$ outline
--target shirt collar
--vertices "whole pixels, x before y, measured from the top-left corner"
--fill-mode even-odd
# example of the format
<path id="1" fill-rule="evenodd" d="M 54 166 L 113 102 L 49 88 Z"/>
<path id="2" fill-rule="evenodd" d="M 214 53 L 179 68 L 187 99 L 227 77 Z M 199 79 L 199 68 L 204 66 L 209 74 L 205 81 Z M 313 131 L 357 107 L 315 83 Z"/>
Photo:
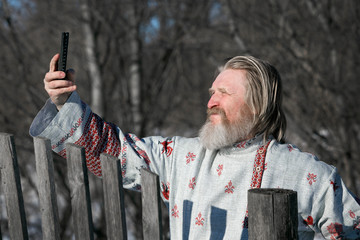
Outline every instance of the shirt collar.
<path id="1" fill-rule="evenodd" d="M 224 154 L 229 154 L 237 152 L 245 152 L 243 153 L 257 149 L 263 144 L 263 134 L 259 134 L 254 137 L 250 139 L 242 141 L 236 143 L 231 146 L 221 149 L 219 150 Z"/>
<path id="2" fill-rule="evenodd" d="M 245 149 L 252 145 L 257 140 L 259 136 L 259 135 L 256 136 L 250 139 L 246 140 L 236 143 L 232 146 L 232 149 Z"/>

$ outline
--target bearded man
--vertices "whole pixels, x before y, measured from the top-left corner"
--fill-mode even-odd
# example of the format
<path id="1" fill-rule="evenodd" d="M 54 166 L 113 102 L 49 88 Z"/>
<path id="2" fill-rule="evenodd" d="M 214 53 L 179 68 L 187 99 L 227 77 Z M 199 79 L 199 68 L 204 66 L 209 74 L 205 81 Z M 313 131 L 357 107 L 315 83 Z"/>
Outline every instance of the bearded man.
<path id="1" fill-rule="evenodd" d="M 65 78 L 65 72 L 56 71 L 56 63 L 59 57 L 55 54 L 50 63 L 50 71 L 45 75 L 44 84 L 50 98 L 34 120 L 30 130 L 31 136 L 42 136 L 50 139 L 55 152 L 66 157 L 64 144 L 69 142 L 85 146 L 88 168 L 96 175 L 101 177 L 100 154 L 104 152 L 118 157 L 121 161 L 124 188 L 140 190 L 140 168 L 146 168 L 159 175 L 163 199 L 169 210 L 170 216 L 170 230 L 172 239 L 247 239 L 247 191 L 251 188 L 282 188 L 296 191 L 298 197 L 299 239 L 313 239 L 315 235 L 331 239 L 340 236 L 347 239 L 358 239 L 360 233 L 357 228 L 360 217 L 360 209 L 355 198 L 346 188 L 336 169 L 318 160 L 314 155 L 302 152 L 291 144 L 283 144 L 286 122 L 281 106 L 281 79 L 275 68 L 265 61 L 249 56 L 240 56 L 230 59 L 216 78 L 210 89 L 211 98 L 208 103 L 208 118 L 200 133 L 199 138 L 172 137 L 168 138 L 154 136 L 140 139 L 134 135 L 122 132 L 120 128 L 104 121 L 90 110 L 89 106 L 82 101 L 76 91 L 73 73 L 68 74 L 68 80 L 59 80 Z"/>

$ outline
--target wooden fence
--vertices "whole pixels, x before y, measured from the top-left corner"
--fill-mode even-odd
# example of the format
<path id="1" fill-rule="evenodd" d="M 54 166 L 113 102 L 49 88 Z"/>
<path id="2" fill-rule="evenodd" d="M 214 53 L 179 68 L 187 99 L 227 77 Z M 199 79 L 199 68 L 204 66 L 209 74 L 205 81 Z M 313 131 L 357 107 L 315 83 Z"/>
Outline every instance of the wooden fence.
<path id="1" fill-rule="evenodd" d="M 28 239 L 28 233 L 17 158 L 13 136 L 5 133 L 0 133 L 1 178 L 6 205 L 9 229 L 9 234 L 11 239 L 18 240 Z M 74 234 L 76 239 L 94 239 L 91 206 L 88 177 L 84 149 L 73 144 L 66 144 L 68 172 L 68 178 L 70 187 Z M 53 162 L 50 141 L 42 138 L 34 138 L 34 144 L 36 164 L 36 168 L 38 179 L 38 191 L 40 203 L 43 239 L 60 239 L 60 228 L 57 201 L 55 187 Z M 102 184 L 103 182 L 104 205 L 107 239 L 127 239 L 124 201 L 120 165 L 116 158 L 106 154 L 101 154 L 101 161 L 103 172 Z M 162 233 L 159 180 L 157 175 L 143 169 L 142 174 L 143 231 L 144 239 L 161 239 Z"/>
<path id="2" fill-rule="evenodd" d="M 249 215 L 249 226 L 257 224 L 257 229 L 249 228 L 249 239 L 297 239 L 297 211 L 296 194 L 287 191 L 266 189 L 265 192 L 260 190 L 249 192 Z M 10 238 L 16 240 L 23 240 L 28 239 L 27 225 L 18 164 L 13 134 L 0 133 L 0 163 L 2 187 L 5 198 L 8 220 Z M 68 177 L 71 195 L 71 203 L 73 215 L 73 227 L 75 239 L 94 239 L 90 194 L 84 148 L 72 144 L 66 144 L 67 153 Z M 50 140 L 42 138 L 34 138 L 34 144 L 37 174 L 38 178 L 38 190 L 40 205 L 43 239 L 60 239 L 60 227 L 54 177 L 54 171 Z M 125 211 L 120 162 L 114 157 L 103 153 L 101 157 L 104 206 L 107 239 L 127 239 L 127 231 L 125 217 Z M 142 211 L 143 233 L 144 239 L 162 239 L 160 196 L 159 176 L 144 169 L 141 171 L 142 181 Z M 275 209 L 278 204 L 288 208 Z M 273 213 L 278 214 L 278 218 L 274 218 Z M 272 228 L 279 226 L 277 232 Z M 2 238 L 0 228 L 0 240 Z"/>

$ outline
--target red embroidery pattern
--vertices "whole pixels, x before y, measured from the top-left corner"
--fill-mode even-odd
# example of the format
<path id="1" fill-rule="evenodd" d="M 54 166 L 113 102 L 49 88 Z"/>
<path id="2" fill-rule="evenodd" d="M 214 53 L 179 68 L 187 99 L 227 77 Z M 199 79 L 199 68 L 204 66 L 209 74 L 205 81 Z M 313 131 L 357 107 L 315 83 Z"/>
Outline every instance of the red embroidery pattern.
<path id="1" fill-rule="evenodd" d="M 138 155 L 139 155 L 144 159 L 145 163 L 149 166 L 151 162 L 149 158 L 144 150 L 140 149 L 137 147 L 136 148 Z"/>
<path id="2" fill-rule="evenodd" d="M 200 211 L 198 215 L 195 219 L 195 224 L 201 226 L 203 226 L 205 221 L 203 217 L 202 216 L 201 212 Z"/>
<path id="3" fill-rule="evenodd" d="M 217 171 L 219 177 L 222 173 L 223 169 L 223 164 L 219 164 L 216 171 Z"/>
<path id="4" fill-rule="evenodd" d="M 137 142 L 141 141 L 138 137 L 132 134 L 126 134 L 124 139 L 124 144 L 128 144 L 127 143 L 134 149 L 138 156 L 142 158 L 148 166 L 151 162 L 150 159 L 147 155 L 146 152 L 137 145 Z"/>
<path id="5" fill-rule="evenodd" d="M 130 133 L 129 133 L 125 136 L 129 136 L 134 142 L 138 142 L 142 140 L 135 135 Z"/>
<path id="6" fill-rule="evenodd" d="M 60 141 L 53 145 L 52 144 L 52 149 L 54 149 L 61 145 L 62 144 L 68 139 L 73 136 L 73 135 L 76 131 L 81 125 L 83 123 L 84 115 L 85 117 L 86 108 L 86 104 L 83 102 L 81 102 L 82 108 L 82 113 L 80 117 L 72 127 L 68 133 L 63 137 L 62 137 Z M 88 124 L 87 122 L 86 124 Z"/>
<path id="7" fill-rule="evenodd" d="M 175 218 L 179 218 L 179 211 L 177 206 L 175 203 L 174 208 L 172 208 L 171 213 L 172 211 L 171 216 Z"/>
<path id="8" fill-rule="evenodd" d="M 85 152 L 87 164 L 88 169 L 97 176 L 101 176 L 100 155 L 102 153 L 106 153 L 118 157 L 120 153 L 120 143 L 117 137 L 115 126 L 110 123 L 106 123 L 99 117 L 95 114 L 93 114 L 89 117 L 91 122 L 85 127 L 83 135 L 74 143 L 81 146 L 85 147 Z"/>
<path id="9" fill-rule="evenodd" d="M 126 154 L 124 154 L 121 159 L 121 171 L 122 177 L 125 177 L 127 166 L 127 161 Z"/>
<path id="10" fill-rule="evenodd" d="M 315 182 L 317 181 L 317 175 L 316 175 L 312 173 L 308 173 L 307 180 L 308 180 L 310 185 L 311 185 Z"/>
<path id="11" fill-rule="evenodd" d="M 128 143 L 125 140 L 122 148 L 121 151 L 121 165 L 122 177 L 126 177 L 125 176 L 127 165 L 127 152 L 126 152 L 128 147 L 127 146 Z"/>
<path id="12" fill-rule="evenodd" d="M 195 160 L 196 156 L 194 153 L 189 152 L 186 156 L 186 164 L 189 164 L 190 162 Z"/>
<path id="13" fill-rule="evenodd" d="M 292 145 L 288 144 L 288 148 L 289 152 L 291 152 L 295 149 L 294 148 Z"/>
<path id="14" fill-rule="evenodd" d="M 123 154 L 126 153 L 127 149 L 127 145 L 125 144 L 124 144 L 121 150 L 122 155 Z"/>
<path id="15" fill-rule="evenodd" d="M 313 225 L 313 220 L 312 216 L 308 216 L 307 219 L 303 219 L 303 222 L 307 225 Z"/>
<path id="16" fill-rule="evenodd" d="M 170 183 L 168 182 L 167 181 L 166 185 L 162 182 L 161 181 L 162 187 L 162 193 L 163 197 L 167 200 L 169 200 L 170 188 Z"/>
<path id="17" fill-rule="evenodd" d="M 66 158 L 66 149 L 65 148 L 59 152 L 57 153 L 64 158 Z"/>
<path id="18" fill-rule="evenodd" d="M 228 185 L 225 186 L 225 193 L 232 194 L 234 193 L 234 190 L 235 188 L 232 183 L 231 180 L 230 180 L 228 184 Z"/>
<path id="19" fill-rule="evenodd" d="M 351 218 L 355 218 L 355 213 L 351 210 L 349 210 L 349 214 Z"/>
<path id="20" fill-rule="evenodd" d="M 328 232 L 331 234 L 331 238 L 329 239 L 334 240 L 339 239 L 343 237 L 343 225 L 339 223 L 331 223 L 327 228 Z"/>
<path id="21" fill-rule="evenodd" d="M 234 146 L 237 148 L 245 148 L 247 141 L 243 141 L 243 142 L 238 143 Z"/>
<path id="22" fill-rule="evenodd" d="M 266 145 L 260 147 L 258 150 L 255 158 L 253 172 L 251 184 L 250 188 L 260 188 L 263 174 L 264 169 L 265 165 L 265 159 L 267 148 L 271 141 L 268 141 Z"/>
<path id="23" fill-rule="evenodd" d="M 190 178 L 189 185 L 188 184 L 189 188 L 194 189 L 196 185 L 195 178 L 194 176 L 191 180 Z"/>
<path id="24" fill-rule="evenodd" d="M 272 140 L 268 140 L 268 142 L 257 150 L 257 153 L 254 161 L 254 165 L 252 178 L 250 186 L 251 190 L 253 188 L 260 188 L 261 186 L 262 179 L 263 173 L 265 169 L 265 158 L 267 150 L 268 147 L 271 141 Z M 243 228 L 248 228 L 248 210 L 246 210 L 246 212 L 243 223 Z"/>
<path id="25" fill-rule="evenodd" d="M 167 141 L 159 142 L 159 143 L 163 145 L 163 149 L 161 153 L 164 154 L 162 153 L 166 153 L 167 158 L 168 157 L 172 154 L 173 148 L 168 145 L 171 143 L 173 143 L 173 141 L 165 140 Z"/>

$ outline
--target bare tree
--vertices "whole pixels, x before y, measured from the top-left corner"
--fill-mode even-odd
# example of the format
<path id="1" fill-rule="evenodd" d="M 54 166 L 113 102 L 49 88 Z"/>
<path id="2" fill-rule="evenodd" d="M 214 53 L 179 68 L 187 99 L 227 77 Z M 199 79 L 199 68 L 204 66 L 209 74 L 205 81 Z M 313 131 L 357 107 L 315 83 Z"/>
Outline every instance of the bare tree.
<path id="1" fill-rule="evenodd" d="M 104 116 L 104 105 L 103 86 L 103 82 L 97 57 L 97 53 L 96 49 L 97 49 L 95 37 L 96 34 L 93 28 L 91 18 L 91 10 L 89 7 L 89 3 L 87 0 L 83 0 L 81 4 L 81 10 L 83 19 L 83 23 L 82 23 L 84 31 L 84 44 L 85 52 L 87 57 L 87 61 L 89 74 L 88 74 L 91 84 L 91 107 L 93 111 L 100 116 Z"/>
<path id="2" fill-rule="evenodd" d="M 61 31 L 70 31 L 71 38 L 68 62 L 70 67 L 76 69 L 78 90 L 84 101 L 89 102 L 93 110 L 106 120 L 116 123 L 126 132 L 134 132 L 140 136 L 155 135 L 177 135 L 194 136 L 205 119 L 205 111 L 209 88 L 217 68 L 224 63 L 224 59 L 236 55 L 250 54 L 268 60 L 276 66 L 282 75 L 285 99 L 284 104 L 289 124 L 287 138 L 304 150 L 315 153 L 320 159 L 336 166 L 352 191 L 358 194 L 360 169 L 357 163 L 360 153 L 358 147 L 360 139 L 359 115 L 357 94 L 360 90 L 359 75 L 360 3 L 354 0 L 338 1 L 325 0 L 319 1 L 306 0 L 294 1 L 225 0 L 145 1 L 114 0 L 48 1 L 35 0 L 21 1 L 0 0 L 0 65 L 2 72 L 0 94 L 0 131 L 15 133 L 20 161 L 29 206 L 27 210 L 31 216 L 36 216 L 37 207 L 36 196 L 32 140 L 27 134 L 30 123 L 47 98 L 42 81 L 52 55 L 59 51 Z M 66 203 L 69 196 L 67 184 L 64 180 L 65 160 L 55 156 L 63 239 L 71 239 L 71 207 Z M 134 227 L 139 220 L 141 207 L 139 194 L 127 192 L 128 220 Z M 101 239 L 105 236 L 101 213 L 95 217 L 96 239 Z M 96 211 L 102 203 L 101 194 L 97 189 L 92 189 L 93 206 Z M 41 228 L 37 217 L 28 225 L 38 233 Z M 139 229 L 131 229 L 135 238 L 142 238 Z M 95 186 L 100 181 L 94 178 Z"/>

